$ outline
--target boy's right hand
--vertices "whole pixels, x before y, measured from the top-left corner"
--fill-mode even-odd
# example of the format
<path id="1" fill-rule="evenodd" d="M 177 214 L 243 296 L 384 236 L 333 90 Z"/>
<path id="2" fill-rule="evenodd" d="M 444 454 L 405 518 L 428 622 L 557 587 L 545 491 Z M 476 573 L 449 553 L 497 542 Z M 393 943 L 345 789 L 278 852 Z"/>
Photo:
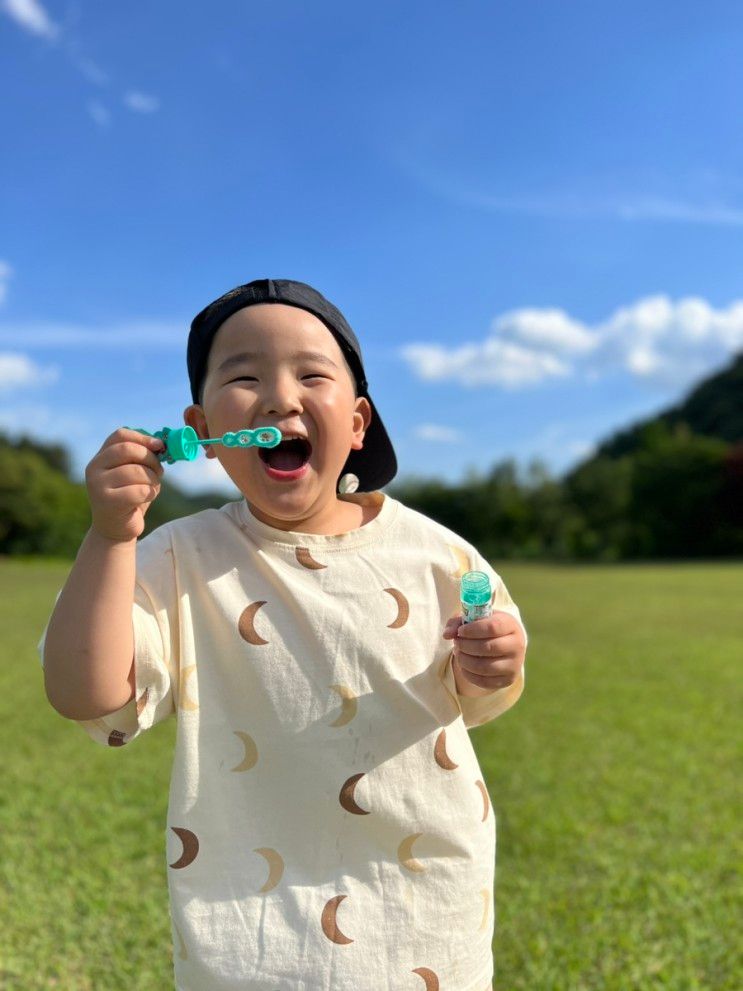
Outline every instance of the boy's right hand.
<path id="1" fill-rule="evenodd" d="M 144 517 L 150 504 L 159 495 L 161 478 L 164 470 L 155 453 L 164 451 L 163 440 L 121 427 L 109 436 L 85 469 L 85 477 L 92 514 L 92 528 L 101 535 L 115 542 L 135 542 L 144 530 Z"/>

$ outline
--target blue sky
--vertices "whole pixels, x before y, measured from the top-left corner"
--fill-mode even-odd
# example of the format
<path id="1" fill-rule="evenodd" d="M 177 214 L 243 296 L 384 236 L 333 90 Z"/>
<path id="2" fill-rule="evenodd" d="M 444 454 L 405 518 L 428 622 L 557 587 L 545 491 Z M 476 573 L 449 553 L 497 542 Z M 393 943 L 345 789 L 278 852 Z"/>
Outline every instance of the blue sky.
<path id="1" fill-rule="evenodd" d="M 185 366 L 186 336 L 192 316 L 220 292 L 256 277 L 295 278 L 312 283 L 341 308 L 362 341 L 370 388 L 398 451 L 401 476 L 436 475 L 453 480 L 512 456 L 523 467 L 536 457 L 560 474 L 609 433 L 681 399 L 698 379 L 724 366 L 743 346 L 743 250 L 742 9 L 734 3 L 374 3 L 133 2 L 123 5 L 55 0 L 0 0 L 3 153 L 0 166 L 0 429 L 69 444 L 78 477 L 107 436 L 119 425 L 178 426 L 190 399 Z M 169 468 L 171 480 L 190 490 L 217 486 L 235 492 L 217 462 L 201 459 Z"/>

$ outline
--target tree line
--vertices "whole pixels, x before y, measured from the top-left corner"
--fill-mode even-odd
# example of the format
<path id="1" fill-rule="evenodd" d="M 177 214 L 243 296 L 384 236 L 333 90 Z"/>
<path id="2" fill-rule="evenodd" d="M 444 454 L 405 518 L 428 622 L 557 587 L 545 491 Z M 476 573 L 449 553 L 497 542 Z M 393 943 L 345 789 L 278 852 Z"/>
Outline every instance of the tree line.
<path id="1" fill-rule="evenodd" d="M 539 460 L 522 469 L 512 459 L 501 461 L 484 473 L 471 473 L 455 484 L 426 478 L 406 478 L 388 487 L 388 493 L 465 537 L 490 559 L 504 559 L 614 562 L 645 559 L 724 558 L 743 556 L 743 444 L 694 433 L 686 424 L 657 419 L 635 430 L 632 445 L 618 453 L 605 449 L 561 477 L 554 477 Z M 91 522 L 86 487 L 71 477 L 69 453 L 60 445 L 45 445 L 27 436 L 13 442 L 0 432 L 0 555 L 42 555 L 73 559 Z M 147 512 L 145 534 L 171 519 L 223 504 L 230 499 L 219 492 L 190 497 L 164 478 L 160 494 Z"/>

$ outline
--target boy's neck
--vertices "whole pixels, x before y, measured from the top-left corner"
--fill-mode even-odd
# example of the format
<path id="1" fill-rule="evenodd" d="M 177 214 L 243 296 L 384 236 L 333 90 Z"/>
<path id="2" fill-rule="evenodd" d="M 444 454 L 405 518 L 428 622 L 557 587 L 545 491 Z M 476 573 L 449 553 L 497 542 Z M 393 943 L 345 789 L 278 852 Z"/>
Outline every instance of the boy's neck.
<path id="1" fill-rule="evenodd" d="M 377 499 L 368 498 L 368 494 L 360 493 L 338 496 L 328 512 L 318 519 L 291 521 L 279 521 L 267 519 L 248 502 L 248 509 L 255 518 L 277 529 L 294 532 L 303 532 L 321 535 L 337 535 L 358 529 L 375 518 L 380 511 L 384 497 Z"/>

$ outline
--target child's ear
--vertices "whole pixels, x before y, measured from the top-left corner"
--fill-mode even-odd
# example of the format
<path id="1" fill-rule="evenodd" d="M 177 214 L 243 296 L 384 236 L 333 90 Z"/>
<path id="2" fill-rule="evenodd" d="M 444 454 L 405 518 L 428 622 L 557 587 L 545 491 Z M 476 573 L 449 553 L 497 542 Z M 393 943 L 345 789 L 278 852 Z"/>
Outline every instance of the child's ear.
<path id="1" fill-rule="evenodd" d="M 183 414 L 185 423 L 193 428 L 201 440 L 209 437 L 209 431 L 205 415 L 201 406 L 197 404 L 189 405 L 185 410 Z M 206 458 L 212 458 L 217 457 L 212 445 L 207 445 L 205 448 Z"/>
<path id="2" fill-rule="evenodd" d="M 363 446 L 364 435 L 370 424 L 372 416 L 370 404 L 365 397 L 357 397 L 355 405 L 355 409 L 353 415 L 353 436 L 351 444 L 351 448 L 355 450 L 360 450 Z"/>

